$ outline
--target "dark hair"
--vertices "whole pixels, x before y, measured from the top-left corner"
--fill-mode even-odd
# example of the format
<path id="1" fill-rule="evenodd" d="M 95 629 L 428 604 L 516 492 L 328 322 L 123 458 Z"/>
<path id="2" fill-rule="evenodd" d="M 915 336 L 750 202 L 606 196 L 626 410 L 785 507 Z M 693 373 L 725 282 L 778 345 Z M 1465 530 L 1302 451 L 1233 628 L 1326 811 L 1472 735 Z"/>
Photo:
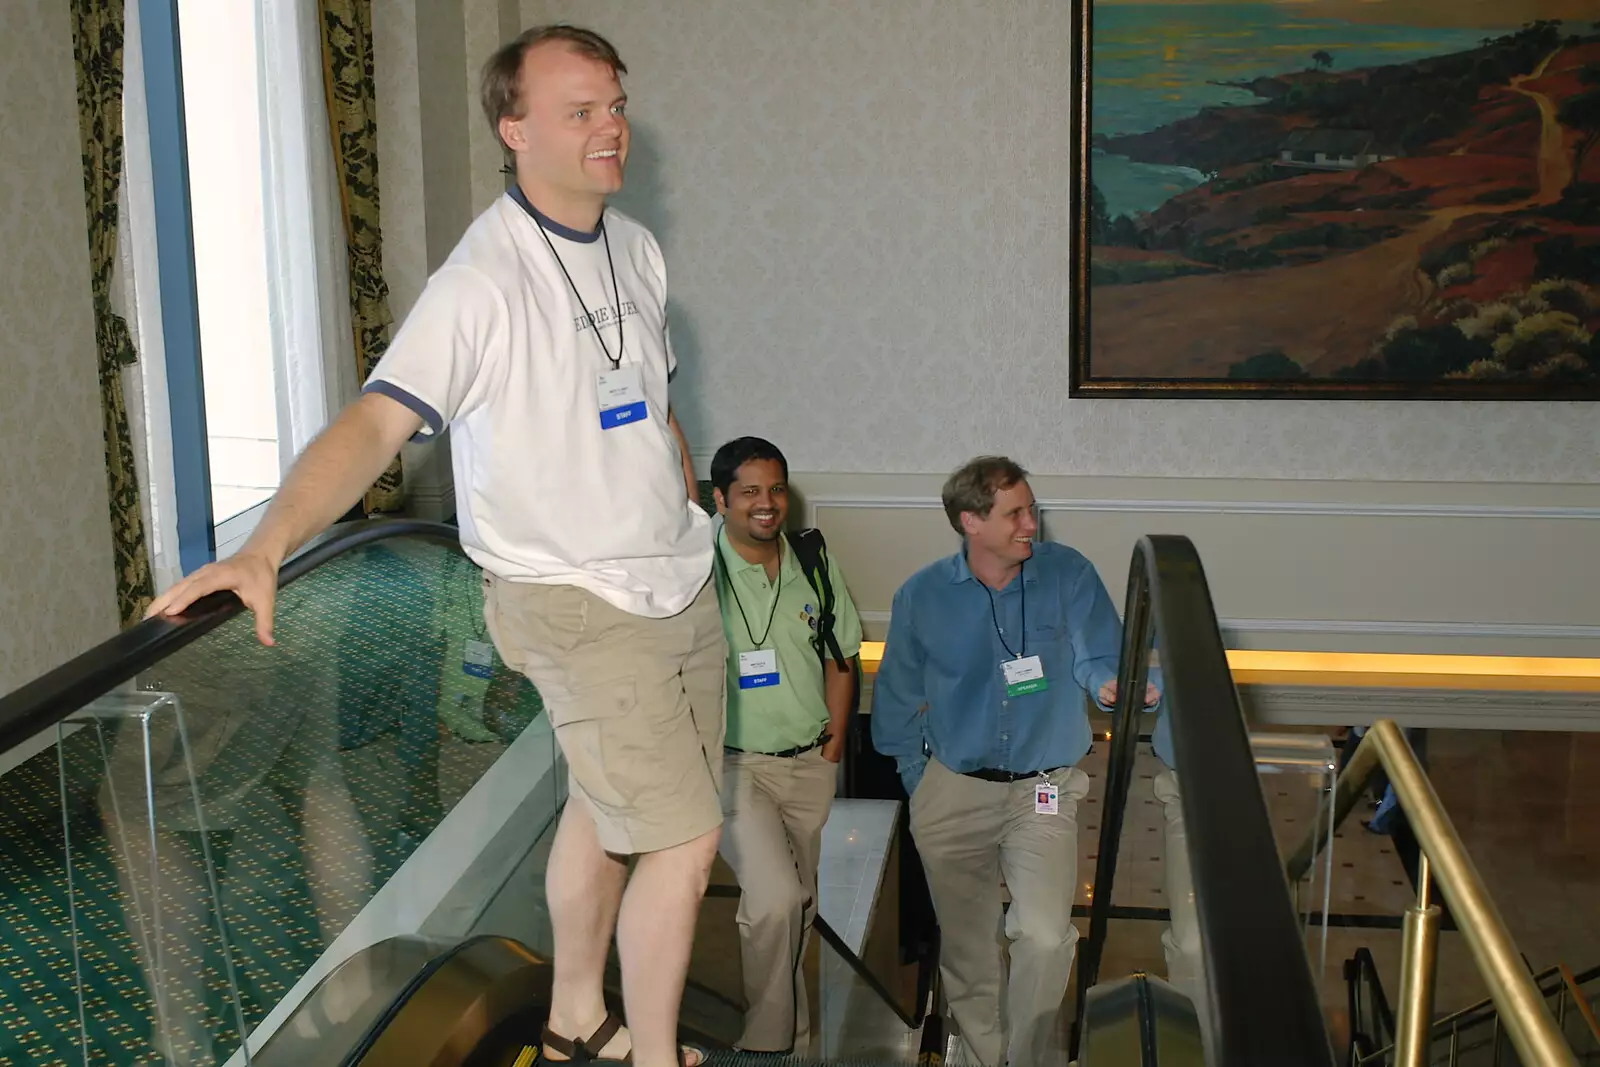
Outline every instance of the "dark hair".
<path id="1" fill-rule="evenodd" d="M 995 496 L 998 491 L 1012 487 L 1026 478 L 1027 471 L 1010 459 L 1002 456 L 981 456 L 969 461 L 949 476 L 942 489 L 942 501 L 949 523 L 958 534 L 964 534 L 960 517 L 963 512 L 970 512 L 986 519 L 993 506 Z"/>
<path id="2" fill-rule="evenodd" d="M 784 480 L 788 480 L 788 465 L 785 456 L 775 445 L 764 439 L 751 436 L 745 436 L 730 441 L 721 446 L 714 455 L 710 470 L 712 487 L 725 494 L 734 481 L 739 469 L 744 463 L 754 460 L 769 460 L 777 462 L 782 468 Z"/>
<path id="3" fill-rule="evenodd" d="M 551 41 L 563 42 L 574 52 L 608 65 L 619 77 L 627 73 L 627 68 L 610 42 L 594 31 L 565 24 L 553 24 L 530 28 L 497 50 L 483 66 L 480 85 L 482 108 L 496 139 L 505 148 L 499 133 L 499 120 L 504 117 L 521 115 L 520 72 L 527 52 L 540 44 Z"/>

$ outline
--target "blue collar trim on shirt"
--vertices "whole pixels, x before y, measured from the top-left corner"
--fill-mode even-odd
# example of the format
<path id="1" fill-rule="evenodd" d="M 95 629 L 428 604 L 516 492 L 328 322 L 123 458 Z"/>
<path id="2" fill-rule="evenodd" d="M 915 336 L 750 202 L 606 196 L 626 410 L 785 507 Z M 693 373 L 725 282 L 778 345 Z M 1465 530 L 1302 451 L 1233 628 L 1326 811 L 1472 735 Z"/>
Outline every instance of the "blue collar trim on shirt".
<path id="1" fill-rule="evenodd" d="M 519 186 L 514 184 L 508 190 L 508 195 L 547 231 L 565 239 L 580 243 L 592 243 L 599 239 L 604 227 L 604 212 L 592 232 L 580 231 L 564 225 L 552 219 L 533 206 Z"/>

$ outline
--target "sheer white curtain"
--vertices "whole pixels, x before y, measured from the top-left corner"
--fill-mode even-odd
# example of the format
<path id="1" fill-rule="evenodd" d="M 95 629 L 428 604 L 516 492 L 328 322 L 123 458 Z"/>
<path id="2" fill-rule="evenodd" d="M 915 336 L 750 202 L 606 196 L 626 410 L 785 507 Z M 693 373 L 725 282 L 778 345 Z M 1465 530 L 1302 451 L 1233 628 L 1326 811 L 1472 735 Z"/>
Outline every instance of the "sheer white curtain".
<path id="1" fill-rule="evenodd" d="M 326 108 L 319 17 L 316 0 L 257 0 L 267 240 L 269 301 L 279 408 L 280 451 L 285 468 L 358 391 L 348 296 L 348 270 L 342 213 Z"/>
<path id="2" fill-rule="evenodd" d="M 285 470 L 304 447 L 358 391 L 351 333 L 344 231 L 324 97 L 320 36 L 316 0 L 255 0 L 256 55 L 240 55 L 237 61 L 256 65 L 261 115 L 267 293 L 281 468 Z M 139 477 L 157 592 L 165 589 L 182 576 L 178 550 L 176 485 L 162 322 L 148 120 L 138 2 L 126 6 L 124 114 L 125 151 L 121 203 L 118 296 L 135 338 L 140 362 L 126 373 L 131 432 L 139 448 Z"/>

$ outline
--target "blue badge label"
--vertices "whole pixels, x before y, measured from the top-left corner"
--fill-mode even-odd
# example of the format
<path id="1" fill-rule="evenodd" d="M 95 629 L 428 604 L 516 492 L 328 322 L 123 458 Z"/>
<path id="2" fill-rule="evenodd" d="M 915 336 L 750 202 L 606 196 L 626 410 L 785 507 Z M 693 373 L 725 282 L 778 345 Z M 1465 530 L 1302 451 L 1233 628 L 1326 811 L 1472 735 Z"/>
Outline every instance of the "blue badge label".
<path id="1" fill-rule="evenodd" d="M 648 420 L 648 413 L 639 365 L 629 364 L 597 374 L 597 389 L 600 424 L 603 430 Z"/>
<path id="2" fill-rule="evenodd" d="M 644 401 L 639 401 L 625 406 L 600 410 L 600 425 L 603 430 L 608 430 L 627 423 L 647 420 L 647 408 Z"/>
<path id="3" fill-rule="evenodd" d="M 739 689 L 744 690 L 779 685 L 779 673 L 773 672 L 764 674 L 741 676 L 739 680 Z"/>
<path id="4" fill-rule="evenodd" d="M 778 685 L 780 680 L 775 650 L 756 650 L 738 653 L 739 688 L 745 690 Z"/>

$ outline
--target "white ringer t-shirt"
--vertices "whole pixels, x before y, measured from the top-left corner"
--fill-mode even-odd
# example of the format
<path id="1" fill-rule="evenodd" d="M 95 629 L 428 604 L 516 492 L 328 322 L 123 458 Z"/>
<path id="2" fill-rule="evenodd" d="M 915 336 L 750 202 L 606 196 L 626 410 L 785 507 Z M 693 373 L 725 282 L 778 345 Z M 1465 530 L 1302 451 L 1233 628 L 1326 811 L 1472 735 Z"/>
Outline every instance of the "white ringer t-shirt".
<path id="1" fill-rule="evenodd" d="M 488 571 L 509 581 L 580 586 L 636 616 L 667 617 L 686 609 L 709 578 L 712 558 L 711 523 L 704 510 L 687 499 L 678 443 L 668 424 L 668 381 L 676 366 L 666 329 L 664 264 L 658 244 L 641 223 L 607 208 L 599 231 L 587 235 L 543 218 L 550 245 L 516 189 L 479 216 L 429 283 L 364 388 L 403 402 L 425 420 L 422 441 L 450 426 L 460 534 L 467 555 Z M 599 341 L 625 365 L 638 365 L 646 407 L 646 417 L 602 430 L 597 375 L 613 367 Z M 573 294 L 575 283 L 589 316 Z"/>

